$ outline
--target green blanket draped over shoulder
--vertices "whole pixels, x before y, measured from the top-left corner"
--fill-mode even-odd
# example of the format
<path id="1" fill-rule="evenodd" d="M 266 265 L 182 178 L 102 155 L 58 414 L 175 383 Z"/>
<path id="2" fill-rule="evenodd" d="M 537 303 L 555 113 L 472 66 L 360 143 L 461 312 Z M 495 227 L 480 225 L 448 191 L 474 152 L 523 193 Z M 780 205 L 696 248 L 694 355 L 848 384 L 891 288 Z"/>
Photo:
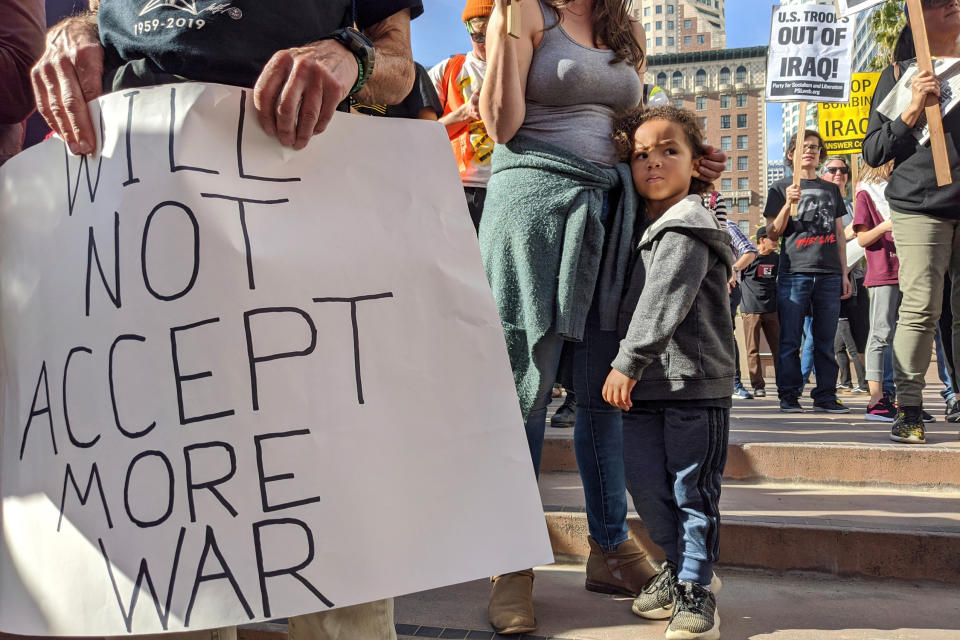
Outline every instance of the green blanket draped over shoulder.
<path id="1" fill-rule="evenodd" d="M 484 265 L 502 321 L 524 420 L 535 402 L 543 378 L 533 361 L 533 350 L 543 337 L 553 332 L 573 341 L 582 339 L 587 313 L 597 291 L 602 329 L 615 330 L 618 309 L 631 253 L 637 202 L 628 164 L 602 168 L 562 149 L 521 135 L 495 148 L 479 238 Z M 610 204 L 606 229 L 602 219 L 606 201 Z"/>

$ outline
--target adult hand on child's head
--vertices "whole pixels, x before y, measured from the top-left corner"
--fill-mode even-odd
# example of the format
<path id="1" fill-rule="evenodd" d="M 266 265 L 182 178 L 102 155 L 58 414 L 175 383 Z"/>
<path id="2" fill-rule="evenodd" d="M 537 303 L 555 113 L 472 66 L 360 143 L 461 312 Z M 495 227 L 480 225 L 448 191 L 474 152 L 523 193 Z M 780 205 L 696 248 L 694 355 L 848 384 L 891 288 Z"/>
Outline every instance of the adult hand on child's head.
<path id="1" fill-rule="evenodd" d="M 101 96 L 104 53 L 99 37 L 96 23 L 86 16 L 74 16 L 59 23 L 48 33 L 45 51 L 30 73 L 38 110 L 52 130 L 62 138 L 74 154 L 85 154 L 96 150 L 96 134 L 87 102 Z"/>
<path id="2" fill-rule="evenodd" d="M 719 178 L 721 174 L 726 168 L 726 163 L 727 157 L 724 152 L 706 144 L 706 151 L 704 156 L 695 160 L 694 176 L 708 182 L 712 182 Z"/>
<path id="3" fill-rule="evenodd" d="M 618 408 L 625 411 L 629 410 L 632 406 L 631 397 L 631 392 L 638 381 L 623 374 L 615 369 L 611 369 L 602 389 L 602 396 L 605 401 Z"/>

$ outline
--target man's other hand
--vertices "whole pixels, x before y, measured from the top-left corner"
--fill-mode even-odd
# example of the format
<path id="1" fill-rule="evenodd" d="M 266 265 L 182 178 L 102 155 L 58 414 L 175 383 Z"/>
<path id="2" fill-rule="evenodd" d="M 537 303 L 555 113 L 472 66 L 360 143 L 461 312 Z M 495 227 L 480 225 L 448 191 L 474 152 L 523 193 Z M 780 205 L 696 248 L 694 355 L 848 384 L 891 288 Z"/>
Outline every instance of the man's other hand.
<path id="1" fill-rule="evenodd" d="M 38 110 L 54 132 L 61 136 L 74 154 L 92 153 L 96 147 L 96 135 L 87 102 L 98 97 L 101 93 L 104 55 L 96 24 L 87 16 L 75 16 L 62 21 L 48 32 L 45 51 L 30 73 Z"/>
<path id="2" fill-rule="evenodd" d="M 359 70 L 355 55 L 337 41 L 327 39 L 302 47 L 283 50 L 274 54 L 265 66 L 254 87 L 253 99 L 260 124 L 268 135 L 277 137 L 280 143 L 298 150 L 305 147 L 313 135 L 323 132 L 328 125 L 338 105 L 345 99 L 356 82 Z"/>

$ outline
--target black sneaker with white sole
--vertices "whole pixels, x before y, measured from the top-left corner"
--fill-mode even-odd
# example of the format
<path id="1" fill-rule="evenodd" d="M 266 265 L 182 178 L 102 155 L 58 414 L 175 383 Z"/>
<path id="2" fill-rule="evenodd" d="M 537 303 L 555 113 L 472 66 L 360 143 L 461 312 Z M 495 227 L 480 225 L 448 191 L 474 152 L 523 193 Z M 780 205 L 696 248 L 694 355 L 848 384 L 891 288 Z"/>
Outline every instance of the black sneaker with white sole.
<path id="1" fill-rule="evenodd" d="M 666 640 L 720 640 L 720 621 L 717 609 L 716 596 L 708 589 L 697 583 L 685 581 L 679 581 L 675 591 L 675 607 L 665 634 Z"/>
<path id="2" fill-rule="evenodd" d="M 780 411 L 784 413 L 802 413 L 804 410 L 802 406 L 796 398 L 785 398 L 780 400 Z"/>
<path id="3" fill-rule="evenodd" d="M 849 413 L 849 408 L 845 406 L 836 399 L 818 402 L 814 402 L 813 408 L 814 412 L 822 412 L 838 414 Z"/>

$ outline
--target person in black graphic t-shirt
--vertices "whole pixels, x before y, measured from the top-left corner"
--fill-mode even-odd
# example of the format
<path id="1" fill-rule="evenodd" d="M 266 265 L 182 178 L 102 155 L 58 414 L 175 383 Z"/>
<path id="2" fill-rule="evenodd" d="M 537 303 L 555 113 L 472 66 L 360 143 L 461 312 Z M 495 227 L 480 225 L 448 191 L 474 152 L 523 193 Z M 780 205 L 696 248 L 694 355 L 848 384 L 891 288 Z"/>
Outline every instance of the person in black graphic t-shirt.
<path id="1" fill-rule="evenodd" d="M 803 319 L 808 307 L 812 307 L 814 358 L 817 386 L 812 393 L 815 411 L 845 414 L 849 410 L 836 400 L 837 365 L 833 346 L 838 323 L 841 298 L 850 297 L 850 284 L 847 277 L 845 244 L 841 219 L 846 211 L 838 186 L 817 177 L 816 170 L 827 154 L 817 131 L 806 130 L 802 149 L 800 186 L 793 186 L 791 177 L 774 182 L 770 188 L 764 213 L 768 221 L 766 231 L 771 241 L 781 240 L 780 270 L 777 299 L 780 324 L 779 359 L 777 370 L 777 383 L 781 412 L 802 412 L 799 398 L 802 388 L 799 351 L 803 330 Z M 786 158 L 792 164 L 795 140 L 787 151 Z M 792 203 L 798 203 L 797 216 L 791 216 Z"/>
<path id="2" fill-rule="evenodd" d="M 216 82 L 251 87 L 259 121 L 264 130 L 284 145 L 301 150 L 313 135 L 323 132 L 336 110 L 346 110 L 348 95 L 372 103 L 397 104 L 409 94 L 414 78 L 409 22 L 423 11 L 421 0 L 233 0 L 90 0 L 90 13 L 65 19 L 48 31 L 46 51 L 31 73 L 39 111 L 75 154 L 91 153 L 97 142 L 87 103 L 105 91 L 189 80 Z M 289 640 L 396 640 L 392 598 L 318 613 L 289 617 Z M 178 633 L 178 640 L 237 640 L 236 627 Z M 160 640 L 160 635 L 140 637 Z M 326 607 L 318 600 L 318 610 Z"/>
<path id="3" fill-rule="evenodd" d="M 756 234 L 758 257 L 742 271 L 740 285 L 742 296 L 740 308 L 744 328 L 749 375 L 755 396 L 765 397 L 765 383 L 759 356 L 760 338 L 761 329 L 771 349 L 775 368 L 777 364 L 780 329 L 777 308 L 777 279 L 779 271 L 779 254 L 776 250 L 777 244 L 767 237 L 766 228 L 760 228 Z"/>
<path id="4" fill-rule="evenodd" d="M 285 146 L 304 148 L 312 135 L 323 132 L 336 109 L 345 110 L 348 95 L 369 103 L 396 104 L 410 93 L 414 77 L 408 22 L 422 12 L 422 0 L 285 0 L 281 2 L 198 0 L 102 0 L 90 0 L 91 12 L 59 22 L 47 34 L 47 49 L 33 70 L 32 78 L 39 111 L 53 130 L 61 136 L 76 155 L 93 152 L 97 140 L 87 103 L 105 91 L 191 80 L 226 83 L 251 88 L 260 125 Z"/>

